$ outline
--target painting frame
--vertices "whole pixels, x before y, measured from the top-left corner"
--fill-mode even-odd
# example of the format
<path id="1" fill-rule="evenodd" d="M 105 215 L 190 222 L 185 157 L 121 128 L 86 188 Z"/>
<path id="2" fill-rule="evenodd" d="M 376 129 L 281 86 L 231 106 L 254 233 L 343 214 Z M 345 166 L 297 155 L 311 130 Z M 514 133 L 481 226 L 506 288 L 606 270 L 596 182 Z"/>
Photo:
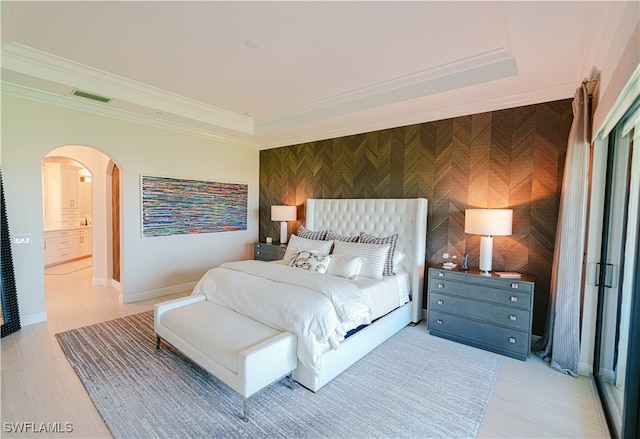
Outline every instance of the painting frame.
<path id="1" fill-rule="evenodd" d="M 215 233 L 247 230 L 248 214 L 248 184 L 243 182 L 234 182 L 209 179 L 186 178 L 140 174 L 141 237 L 146 238 Z"/>

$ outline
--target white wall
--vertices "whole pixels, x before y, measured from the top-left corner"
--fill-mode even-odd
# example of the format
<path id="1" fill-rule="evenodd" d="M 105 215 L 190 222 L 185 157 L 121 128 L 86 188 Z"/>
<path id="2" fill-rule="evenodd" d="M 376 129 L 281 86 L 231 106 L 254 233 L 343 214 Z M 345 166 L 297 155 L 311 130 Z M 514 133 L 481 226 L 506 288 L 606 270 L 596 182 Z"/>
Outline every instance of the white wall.
<path id="1" fill-rule="evenodd" d="M 128 302 L 191 288 L 207 269 L 225 261 L 251 257 L 252 244 L 258 236 L 259 151 L 220 144 L 210 140 L 3 95 L 2 99 L 1 154 L 3 179 L 11 233 L 32 233 L 33 244 L 12 245 L 21 319 L 24 325 L 46 319 L 44 296 L 44 267 L 41 187 L 40 160 L 55 148 L 66 146 L 62 151 L 75 158 L 96 174 L 105 172 L 104 164 L 91 158 L 85 147 L 96 148 L 111 157 L 121 168 L 122 238 L 122 258 L 121 301 Z M 249 190 L 247 231 L 242 231 L 141 239 L 140 174 L 248 183 Z M 94 210 L 94 228 L 105 230 L 107 220 Z M 94 195 L 106 183 L 98 177 Z M 106 201 L 96 200 L 96 204 L 106 208 Z M 107 242 L 102 242 L 95 245 L 107 247 Z M 100 272 L 94 275 L 102 276 L 107 274 Z"/>

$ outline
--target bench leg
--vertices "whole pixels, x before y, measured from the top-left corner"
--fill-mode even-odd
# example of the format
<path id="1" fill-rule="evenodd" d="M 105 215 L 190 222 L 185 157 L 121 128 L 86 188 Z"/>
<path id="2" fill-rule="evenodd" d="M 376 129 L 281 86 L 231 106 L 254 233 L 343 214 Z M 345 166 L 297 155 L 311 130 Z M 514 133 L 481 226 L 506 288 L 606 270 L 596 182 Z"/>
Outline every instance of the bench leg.
<path id="1" fill-rule="evenodd" d="M 160 347 L 161 337 L 157 335 L 156 336 L 156 349 L 157 351 Z"/>
<path id="2" fill-rule="evenodd" d="M 294 390 L 296 387 L 296 383 L 292 377 L 292 374 L 290 374 L 286 376 L 287 382 L 287 386 L 292 390 Z"/>
<path id="3" fill-rule="evenodd" d="M 250 403 L 248 398 L 244 398 L 243 407 L 243 413 L 240 414 L 240 419 L 244 421 L 244 422 L 248 422 L 249 420 L 249 415 Z"/>

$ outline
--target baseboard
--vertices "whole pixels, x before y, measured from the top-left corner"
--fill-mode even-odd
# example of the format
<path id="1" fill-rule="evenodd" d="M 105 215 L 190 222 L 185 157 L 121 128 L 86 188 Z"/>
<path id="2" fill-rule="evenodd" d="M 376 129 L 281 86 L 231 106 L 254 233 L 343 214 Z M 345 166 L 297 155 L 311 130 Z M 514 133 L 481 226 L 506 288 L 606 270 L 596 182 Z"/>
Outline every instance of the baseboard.
<path id="1" fill-rule="evenodd" d="M 93 279 L 92 277 L 92 284 L 100 286 L 113 287 L 119 290 L 121 290 L 121 286 L 120 282 L 110 279 L 94 277 Z"/>
<path id="2" fill-rule="evenodd" d="M 163 296 L 176 293 L 193 290 L 198 281 L 191 282 L 152 290 L 128 294 L 123 294 L 121 291 L 119 298 L 121 303 L 126 304 Z"/>
<path id="3" fill-rule="evenodd" d="M 46 312 L 41 312 L 37 313 L 34 313 L 20 316 L 20 320 L 21 326 L 25 326 L 40 323 L 47 321 L 47 316 Z"/>
<path id="4" fill-rule="evenodd" d="M 579 362 L 578 367 L 578 374 L 584 376 L 588 376 L 592 375 L 593 368 L 592 364 L 585 363 L 583 362 Z"/>

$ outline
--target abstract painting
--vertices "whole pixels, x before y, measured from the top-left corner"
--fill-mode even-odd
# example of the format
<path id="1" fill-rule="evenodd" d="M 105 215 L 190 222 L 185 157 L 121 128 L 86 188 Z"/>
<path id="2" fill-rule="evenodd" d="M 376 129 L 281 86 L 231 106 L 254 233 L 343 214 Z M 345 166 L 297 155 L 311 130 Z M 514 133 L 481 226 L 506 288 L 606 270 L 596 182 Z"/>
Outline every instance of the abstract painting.
<path id="1" fill-rule="evenodd" d="M 141 180 L 142 208 L 142 237 L 150 237 L 230 231 L 247 229 L 247 214 L 248 184 L 233 183 L 151 176 L 142 175 Z"/>

